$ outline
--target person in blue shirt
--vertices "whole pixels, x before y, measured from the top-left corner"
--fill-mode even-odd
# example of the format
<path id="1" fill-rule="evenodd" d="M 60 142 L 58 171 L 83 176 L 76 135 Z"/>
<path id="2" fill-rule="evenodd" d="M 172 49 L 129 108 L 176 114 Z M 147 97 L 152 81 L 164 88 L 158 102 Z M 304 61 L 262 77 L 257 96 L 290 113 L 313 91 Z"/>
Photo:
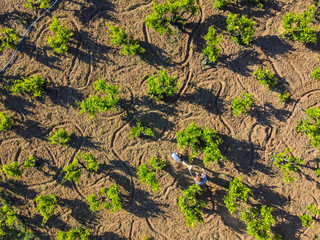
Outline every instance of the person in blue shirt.
<path id="1" fill-rule="evenodd" d="M 200 186 L 200 185 L 204 185 L 207 181 L 207 175 L 204 169 L 202 167 L 202 173 L 199 177 L 199 173 L 197 171 L 196 173 L 196 177 L 194 179 L 196 183 L 196 184 Z"/>

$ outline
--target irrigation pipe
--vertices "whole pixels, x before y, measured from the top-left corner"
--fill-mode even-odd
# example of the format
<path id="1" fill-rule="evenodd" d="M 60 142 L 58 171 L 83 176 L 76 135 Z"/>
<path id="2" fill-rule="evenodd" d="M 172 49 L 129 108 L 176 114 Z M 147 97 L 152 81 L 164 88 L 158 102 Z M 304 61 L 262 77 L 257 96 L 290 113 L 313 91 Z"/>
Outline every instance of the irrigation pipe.
<path id="1" fill-rule="evenodd" d="M 25 37 L 29 31 L 33 26 L 33 25 L 41 19 L 47 12 L 51 10 L 51 8 L 60 0 L 56 0 L 46 11 L 31 24 L 24 34 L 19 43 L 15 51 L 10 59 L 7 63 L 0 71 L 1 74 L 5 69 L 6 69 L 13 59 L 17 52 Z"/>

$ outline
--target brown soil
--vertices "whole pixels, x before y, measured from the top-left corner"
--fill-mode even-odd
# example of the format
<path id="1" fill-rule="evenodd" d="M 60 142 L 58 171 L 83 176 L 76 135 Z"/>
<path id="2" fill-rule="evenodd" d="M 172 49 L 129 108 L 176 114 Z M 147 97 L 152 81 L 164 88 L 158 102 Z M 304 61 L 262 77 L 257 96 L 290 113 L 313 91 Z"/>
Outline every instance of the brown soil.
<path id="1" fill-rule="evenodd" d="M 47 84 L 45 97 L 32 99 L 26 95 L 12 95 L 2 88 L 0 109 L 14 118 L 15 124 L 13 131 L 0 132 L 0 156 L 2 166 L 15 160 L 22 162 L 30 153 L 40 159 L 41 167 L 28 170 L 15 182 L 2 176 L 1 185 L 15 194 L 13 206 L 17 208 L 25 224 L 33 229 L 40 239 L 53 239 L 59 230 L 68 230 L 81 224 L 90 229 L 92 239 L 141 239 L 146 236 L 151 236 L 155 239 L 252 239 L 237 215 L 231 216 L 222 201 L 226 192 L 225 183 L 233 177 L 241 175 L 243 180 L 252 190 L 256 202 L 272 207 L 277 223 L 273 230 L 285 239 L 313 239 L 320 231 L 320 223 L 315 223 L 313 228 L 302 228 L 299 217 L 306 205 L 313 204 L 320 206 L 319 182 L 312 168 L 316 167 L 311 161 L 319 157 L 319 150 L 311 146 L 309 140 L 305 135 L 295 132 L 296 123 L 304 116 L 301 110 L 314 106 L 319 107 L 320 83 L 311 78 L 311 72 L 320 65 L 319 44 L 307 45 L 283 39 L 281 24 L 283 16 L 290 11 L 300 12 L 313 1 L 269 0 L 264 9 L 253 8 L 249 1 L 241 0 L 241 8 L 232 5 L 224 11 L 214 10 L 210 0 L 200 0 L 200 13 L 190 19 L 184 31 L 177 30 L 172 37 L 161 36 L 144 25 L 144 18 L 153 11 L 151 1 L 136 0 L 118 1 L 79 0 L 75 1 L 60 1 L 47 16 L 37 23 L 23 43 L 15 59 L 2 76 L 2 82 L 36 74 L 45 78 Z M 207 167 L 209 179 L 208 188 L 204 188 L 203 198 L 209 203 L 204 212 L 205 223 L 192 228 L 186 228 L 184 217 L 177 205 L 177 199 L 192 182 L 186 170 L 178 167 L 169 159 L 168 150 L 183 151 L 177 148 L 175 133 L 193 122 L 201 126 L 216 129 L 223 139 L 222 151 L 229 161 L 220 166 L 213 164 Z M 121 105 L 113 112 L 98 115 L 91 121 L 87 115 L 80 115 L 77 103 L 93 93 L 93 82 L 98 79 L 100 73 L 108 82 L 121 85 Z M 146 80 L 149 75 L 157 73 L 163 66 L 170 75 L 176 75 L 180 82 L 178 95 L 166 102 L 156 102 L 146 97 L 147 87 Z M 239 46 L 232 42 L 226 31 L 226 17 L 228 12 L 245 14 L 254 18 L 257 28 L 255 41 L 248 47 Z M 62 168 L 71 163 L 76 153 L 88 150 L 97 157 L 101 165 L 98 174 L 84 174 L 79 185 L 61 182 L 63 175 Z M 13 27 L 21 37 L 35 12 L 23 8 L 24 0 L 0 0 L 0 27 Z M 91 214 L 85 197 L 117 182 L 120 187 L 124 210 L 112 214 L 105 210 Z M 120 26 L 140 40 L 146 51 L 142 58 L 121 56 L 118 49 L 109 42 L 107 27 L 109 23 Z M 283 183 L 281 171 L 273 165 L 270 159 L 271 153 L 284 151 L 287 146 L 293 150 L 294 155 L 310 163 L 296 176 L 298 180 L 289 184 Z M 170 164 L 158 177 L 163 191 L 155 193 L 147 186 L 138 181 L 136 170 L 139 165 L 158 154 Z M 50 34 L 49 24 L 53 15 L 73 31 L 74 36 L 69 44 L 69 52 L 61 55 L 54 54 L 47 44 L 47 39 Z M 222 52 L 216 67 L 201 66 L 204 36 L 211 25 L 224 35 L 221 45 Z M 276 91 L 266 91 L 251 75 L 260 66 L 269 67 L 276 75 L 279 81 L 277 89 L 290 91 L 292 100 L 287 104 L 280 103 Z M 34 211 L 34 199 L 38 194 L 55 194 L 61 200 L 55 216 L 51 217 L 45 226 L 41 225 L 42 217 Z M 257 106 L 248 114 L 239 118 L 232 116 L 229 106 L 232 97 L 241 95 L 243 89 L 257 97 Z M 154 139 L 130 139 L 130 129 L 137 119 L 150 123 L 156 132 Z M 68 146 L 56 146 L 49 143 L 47 139 L 56 128 L 65 128 L 72 136 L 72 144 Z M 6 49 L 0 57 L 0 67 L 4 66 L 14 51 Z"/>

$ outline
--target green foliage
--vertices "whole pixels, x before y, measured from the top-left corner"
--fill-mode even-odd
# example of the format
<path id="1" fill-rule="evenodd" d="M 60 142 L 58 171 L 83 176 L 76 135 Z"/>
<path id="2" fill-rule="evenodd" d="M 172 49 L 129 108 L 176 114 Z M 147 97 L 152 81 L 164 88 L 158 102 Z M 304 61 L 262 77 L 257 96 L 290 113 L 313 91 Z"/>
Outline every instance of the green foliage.
<path id="1" fill-rule="evenodd" d="M 124 55 L 133 55 L 140 54 L 145 52 L 145 49 L 141 47 L 140 46 L 139 41 L 134 39 L 133 38 L 128 36 L 125 32 L 124 29 L 111 25 L 109 25 L 110 35 L 111 39 L 110 41 L 116 46 L 121 46 L 122 48 L 121 53 Z"/>
<path id="2" fill-rule="evenodd" d="M 250 2 L 257 6 L 259 8 L 263 8 L 263 4 L 267 2 L 269 0 L 250 0 Z"/>
<path id="3" fill-rule="evenodd" d="M 216 131 L 209 128 L 204 129 L 196 125 L 192 122 L 189 127 L 186 128 L 177 133 L 176 134 L 178 146 L 184 148 L 191 147 L 192 151 L 191 157 L 196 156 L 201 150 L 204 154 L 203 162 L 206 164 L 212 161 L 217 162 L 220 160 L 224 160 L 225 158 L 220 151 L 218 147 L 222 142 L 221 138 L 217 135 Z"/>
<path id="4" fill-rule="evenodd" d="M 307 212 L 308 213 L 300 216 L 299 217 L 302 222 L 302 226 L 305 227 L 310 227 L 314 220 L 313 221 L 313 217 L 320 216 L 320 209 L 317 208 L 317 205 L 309 205 L 305 208 Z"/>
<path id="5" fill-rule="evenodd" d="M 241 200 L 241 199 L 246 202 L 247 202 L 249 195 L 252 194 L 250 189 L 241 182 L 241 177 L 235 177 L 231 183 L 230 181 L 229 190 L 227 194 L 224 198 L 224 202 L 230 213 L 232 214 L 236 211 L 238 204 L 239 200 Z"/>
<path id="6" fill-rule="evenodd" d="M 8 205 L 5 201 L 0 209 L 0 239 L 16 240 L 21 239 L 26 240 L 33 239 L 35 239 L 31 237 L 34 237 L 32 233 L 25 228 L 25 227 L 16 215 L 12 207 Z"/>
<path id="7" fill-rule="evenodd" d="M 220 48 L 217 47 L 221 41 L 222 37 L 222 34 L 218 35 L 217 37 L 216 32 L 216 31 L 213 26 L 210 26 L 207 34 L 205 37 L 206 43 L 207 45 L 205 49 L 204 48 L 202 53 L 208 57 L 208 59 L 211 63 L 215 63 L 217 60 L 220 52 Z"/>
<path id="8" fill-rule="evenodd" d="M 202 211 L 206 204 L 203 200 L 199 199 L 199 198 L 201 191 L 201 187 L 195 184 L 193 184 L 187 189 L 183 191 L 183 195 L 179 197 L 178 204 L 180 208 L 181 212 L 183 212 L 185 217 L 186 223 L 186 225 L 190 227 L 194 227 L 198 221 L 198 223 L 203 223 L 204 221 L 202 214 Z"/>
<path id="9" fill-rule="evenodd" d="M 247 113 L 247 109 L 253 106 L 256 101 L 256 97 L 255 99 L 252 94 L 246 94 L 245 90 L 244 92 L 243 90 L 243 98 L 239 98 L 235 97 L 231 100 L 231 104 L 232 114 L 236 116 L 240 116 Z"/>
<path id="10" fill-rule="evenodd" d="M 153 76 L 149 77 L 147 81 L 148 83 L 148 94 L 158 100 L 169 96 L 173 96 L 174 94 L 178 92 L 178 87 L 179 83 L 176 76 L 172 77 L 169 77 L 169 76 L 165 70 L 160 70 L 158 76 Z"/>
<path id="11" fill-rule="evenodd" d="M 113 212 L 115 212 L 121 209 L 122 207 L 121 201 L 119 195 L 119 187 L 115 184 L 108 188 L 102 188 L 100 192 L 100 196 L 99 197 L 95 194 L 91 194 L 91 195 L 87 197 L 87 202 L 88 200 L 90 206 L 90 210 L 93 212 L 98 211 L 102 209 L 108 209 L 112 211 Z"/>
<path id="12" fill-rule="evenodd" d="M 314 147 L 320 148 L 320 108 L 312 107 L 307 109 L 305 113 L 306 113 L 307 117 L 300 121 L 296 128 L 296 131 L 305 133 L 310 139 L 311 141 L 311 145 Z"/>
<path id="13" fill-rule="evenodd" d="M 166 162 L 163 160 L 157 157 L 153 157 L 155 158 L 151 158 L 149 161 L 149 163 L 151 167 L 154 171 L 158 171 L 162 170 L 162 168 L 166 166 Z"/>
<path id="14" fill-rule="evenodd" d="M 269 89 L 273 89 L 277 82 L 276 77 L 275 79 L 273 72 L 272 74 L 268 68 L 262 69 L 259 68 L 259 69 L 254 72 L 253 74 L 257 79 L 260 85 L 261 85 Z"/>
<path id="15" fill-rule="evenodd" d="M 71 181 L 75 181 L 73 182 L 78 183 L 82 174 L 81 168 L 79 167 L 79 163 L 77 159 L 73 159 L 75 160 L 64 168 L 63 169 L 64 172 L 66 172 L 65 176 L 63 178 L 62 183 L 66 182 L 67 180 Z"/>
<path id="16" fill-rule="evenodd" d="M 19 165 L 17 161 L 15 161 L 9 164 L 5 165 L 4 165 L 1 167 L 4 174 L 5 174 L 9 177 L 14 178 L 14 180 L 18 180 L 16 179 L 21 176 L 23 172 L 23 171 L 19 169 Z"/>
<path id="17" fill-rule="evenodd" d="M 7 116 L 5 112 L 0 112 L 0 131 L 10 130 L 13 124 L 13 121 L 11 117 Z"/>
<path id="18" fill-rule="evenodd" d="M 160 4 L 153 2 L 153 13 L 147 16 L 146 21 L 146 25 L 148 26 L 162 35 L 165 33 L 169 34 L 169 35 L 173 33 L 173 28 L 172 30 L 171 24 L 175 25 L 180 24 L 185 25 L 187 20 L 182 18 L 185 13 L 189 13 L 193 15 L 198 11 L 199 7 L 195 0 L 178 0 L 176 1 L 167 1 L 166 3 Z"/>
<path id="19" fill-rule="evenodd" d="M 235 0 L 213 0 L 213 7 L 217 9 L 221 9 L 225 7 L 228 3 L 233 2 L 235 2 Z"/>
<path id="20" fill-rule="evenodd" d="M 283 178 L 284 182 L 288 183 L 293 181 L 298 180 L 290 174 L 293 172 L 297 172 L 299 169 L 299 165 L 305 165 L 305 161 L 304 163 L 300 158 L 296 158 L 292 156 L 291 150 L 290 148 L 286 148 L 286 150 L 282 153 L 278 153 L 273 156 L 272 156 L 275 166 L 280 167 L 284 175 Z"/>
<path id="21" fill-rule="evenodd" d="M 1 53 L 4 49 L 6 47 L 10 49 L 16 49 L 18 45 L 18 37 L 14 29 L 1 29 L 1 30 L 3 37 L 0 37 L 0 51 Z"/>
<path id="22" fill-rule="evenodd" d="M 280 100 L 281 102 L 285 102 L 290 98 L 290 94 L 287 90 L 282 93 L 278 93 L 277 96 Z"/>
<path id="23" fill-rule="evenodd" d="M 316 68 L 312 73 L 312 77 L 317 80 L 320 80 L 320 67 Z"/>
<path id="24" fill-rule="evenodd" d="M 136 138 L 141 136 L 142 135 L 146 136 L 150 136 L 154 137 L 154 133 L 151 128 L 148 128 L 144 126 L 143 127 L 140 121 L 139 121 L 135 124 L 137 125 L 133 127 L 130 132 L 132 138 Z"/>
<path id="25" fill-rule="evenodd" d="M 83 227 L 78 227 L 80 228 L 73 228 L 67 232 L 61 231 L 58 234 L 57 240 L 88 240 L 90 235 L 90 231 L 87 229 Z"/>
<path id="26" fill-rule="evenodd" d="M 161 170 L 166 164 L 164 161 L 158 158 L 153 158 L 149 160 L 150 168 L 146 163 L 142 163 L 138 168 L 137 174 L 139 177 L 141 182 L 144 183 L 148 184 L 152 189 L 152 190 L 156 192 L 159 190 L 160 190 L 160 184 L 159 184 L 157 179 L 156 178 L 156 172 Z"/>
<path id="27" fill-rule="evenodd" d="M 5 205 L 0 208 L 0 237 L 1 237 L 5 236 L 8 230 L 8 229 L 13 228 L 17 218 L 12 207 L 8 206 L 9 205 Z"/>
<path id="28" fill-rule="evenodd" d="M 254 40 L 255 32 L 255 26 L 254 28 L 255 23 L 253 20 L 248 18 L 244 15 L 240 17 L 239 18 L 239 14 L 235 14 L 229 13 L 226 21 L 227 23 L 227 30 L 229 34 L 230 34 L 233 41 L 238 44 L 243 44 L 247 45 Z"/>
<path id="29" fill-rule="evenodd" d="M 302 226 L 305 227 L 310 227 L 312 228 L 311 224 L 312 224 L 314 220 L 313 220 L 312 216 L 308 215 L 310 214 L 307 214 L 299 216 L 300 220 L 301 218 Z"/>
<path id="30" fill-rule="evenodd" d="M 103 112 L 107 112 L 110 110 L 114 110 L 114 107 L 118 104 L 118 100 L 119 100 L 117 96 L 119 92 L 120 86 L 118 85 L 108 85 L 103 78 L 98 78 L 100 79 L 94 82 L 94 86 L 95 90 L 100 92 L 104 95 L 100 97 L 97 95 L 92 95 L 87 99 L 79 103 L 80 113 L 87 113 L 91 119 L 95 116 L 96 113 Z"/>
<path id="31" fill-rule="evenodd" d="M 315 171 L 316 175 L 319 179 L 320 181 L 320 167 L 318 167 Z"/>
<path id="32" fill-rule="evenodd" d="M 259 240 L 269 240 L 282 239 L 278 236 L 274 235 L 271 231 L 271 226 L 275 226 L 275 220 L 272 214 L 271 215 L 272 208 L 269 208 L 264 205 L 259 208 L 251 208 L 249 212 L 242 211 L 241 214 L 241 218 L 247 225 L 247 231 L 250 235 L 254 236 Z"/>
<path id="33" fill-rule="evenodd" d="M 37 2 L 34 0 L 27 0 L 29 1 L 25 4 L 24 5 L 25 8 L 34 9 L 38 8 L 43 9 L 48 8 L 50 7 L 49 2 L 49 0 L 38 0 Z"/>
<path id="34" fill-rule="evenodd" d="M 319 27 L 316 26 L 312 27 L 309 25 L 314 21 L 314 17 L 313 13 L 315 12 L 315 8 L 316 9 L 314 5 L 311 5 L 308 10 L 301 14 L 289 13 L 284 16 L 282 24 L 286 31 L 283 34 L 283 36 L 289 39 L 293 39 L 304 43 L 316 43 L 317 39 L 317 32 L 316 32 Z"/>
<path id="35" fill-rule="evenodd" d="M 27 168 L 36 166 L 35 165 L 36 161 L 35 157 L 34 157 L 31 155 L 29 155 L 27 159 L 24 163 L 24 167 Z"/>
<path id="36" fill-rule="evenodd" d="M 64 177 L 62 182 L 66 182 L 67 180 L 72 181 L 76 182 L 74 183 L 79 183 L 82 173 L 81 168 L 83 168 L 90 172 L 97 172 L 99 165 L 96 158 L 89 152 L 85 152 L 87 153 L 78 153 L 75 157 L 72 163 L 71 163 L 62 170 L 67 173 Z"/>
<path id="37" fill-rule="evenodd" d="M 99 165 L 96 158 L 89 152 L 85 152 L 87 153 L 80 153 L 75 156 L 75 160 L 76 158 L 80 163 L 81 161 L 79 160 L 83 160 L 87 163 L 86 166 L 86 170 L 89 171 L 93 172 L 97 172 Z"/>
<path id="38" fill-rule="evenodd" d="M 71 137 L 70 136 L 67 132 L 66 130 L 62 129 L 57 129 L 59 130 L 55 130 L 53 135 L 49 138 L 49 141 L 53 144 L 59 145 L 63 145 L 67 144 L 71 141 Z"/>
<path id="39" fill-rule="evenodd" d="M 18 94 L 24 92 L 28 92 L 34 96 L 32 97 L 37 97 L 42 95 L 44 93 L 44 89 L 43 89 L 45 82 L 43 78 L 35 75 L 33 75 L 29 78 L 22 78 L 22 80 L 19 80 L 13 81 L 13 85 L 9 88 L 10 90 L 13 94 Z"/>
<path id="40" fill-rule="evenodd" d="M 56 197 L 52 194 L 48 195 L 40 195 L 33 200 L 34 201 L 36 202 L 36 211 L 40 213 L 43 217 L 43 223 L 46 223 L 50 216 L 51 216 L 54 214 L 54 210 L 57 203 L 57 201 Z"/>
<path id="41" fill-rule="evenodd" d="M 48 42 L 49 46 L 53 48 L 53 49 L 56 53 L 61 54 L 68 51 L 68 48 L 66 44 L 68 42 L 69 38 L 73 36 L 73 33 L 66 27 L 61 25 L 59 21 L 56 17 L 53 17 L 53 19 L 50 25 L 50 30 L 57 35 L 54 37 L 50 37 L 48 38 Z"/>

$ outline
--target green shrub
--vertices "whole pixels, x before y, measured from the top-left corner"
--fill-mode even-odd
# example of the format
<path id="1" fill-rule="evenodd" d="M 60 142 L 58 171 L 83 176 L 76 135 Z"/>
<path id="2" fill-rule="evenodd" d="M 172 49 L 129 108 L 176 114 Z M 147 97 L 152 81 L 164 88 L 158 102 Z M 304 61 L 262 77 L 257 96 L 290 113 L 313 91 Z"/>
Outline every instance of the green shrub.
<path id="1" fill-rule="evenodd" d="M 140 54 L 145 52 L 145 49 L 140 46 L 139 41 L 134 39 L 126 34 L 124 29 L 111 25 L 109 25 L 110 35 L 111 39 L 110 41 L 116 46 L 121 46 L 122 48 L 121 53 L 124 55 L 133 55 Z"/>
<path id="2" fill-rule="evenodd" d="M 122 207 L 121 201 L 119 195 L 119 187 L 115 184 L 108 188 L 102 188 L 100 192 L 100 196 L 95 195 L 97 194 L 92 194 L 86 198 L 90 206 L 90 210 L 93 212 L 98 211 L 102 209 L 108 209 L 112 211 L 113 212 L 115 212 L 121 209 Z"/>
<path id="3" fill-rule="evenodd" d="M 307 212 L 308 213 L 300 216 L 299 217 L 302 222 L 302 226 L 305 227 L 310 227 L 310 225 L 312 229 L 313 225 L 312 227 L 311 225 L 314 221 L 313 217 L 320 216 L 320 209 L 317 208 L 317 205 L 309 205 L 305 208 Z"/>
<path id="4" fill-rule="evenodd" d="M 4 174 L 5 174 L 9 177 L 14 178 L 14 180 L 16 180 L 22 175 L 23 171 L 19 169 L 19 165 L 17 161 L 15 161 L 9 164 L 5 165 L 4 165 L 1 167 Z"/>
<path id="5" fill-rule="evenodd" d="M 114 110 L 114 107 L 118 104 L 118 100 L 119 100 L 117 96 L 119 92 L 120 86 L 118 85 L 108 85 L 103 78 L 99 78 L 99 80 L 95 81 L 94 86 L 95 90 L 100 92 L 103 94 L 101 97 L 97 95 L 90 95 L 90 97 L 86 100 L 82 101 L 79 105 L 80 110 L 80 114 L 85 113 L 87 113 L 91 119 L 95 116 L 96 113 L 103 112 L 107 112 L 110 110 Z"/>
<path id="6" fill-rule="evenodd" d="M 30 155 L 29 155 L 26 161 L 24 162 L 24 166 L 25 168 L 34 167 L 36 163 L 36 160 L 34 156 Z"/>
<path id="7" fill-rule="evenodd" d="M 275 225 L 275 220 L 272 214 L 271 215 L 272 208 L 267 207 L 264 205 L 258 208 L 251 208 L 249 212 L 242 211 L 241 214 L 241 218 L 247 225 L 247 231 L 251 236 L 255 236 L 257 240 L 265 240 L 269 239 L 272 240 L 281 239 L 281 237 L 272 233 L 271 231 L 271 227 Z"/>
<path id="8" fill-rule="evenodd" d="M 269 0 L 250 0 L 251 3 L 255 5 L 259 8 L 263 8 L 264 3 L 265 3 Z"/>
<path id="9" fill-rule="evenodd" d="M 10 49 L 16 49 L 18 45 L 18 37 L 14 29 L 1 29 L 1 30 L 3 37 L 0 37 L 0 51 L 1 53 L 4 49 L 6 47 Z"/>
<path id="10" fill-rule="evenodd" d="M 257 79 L 260 85 L 261 85 L 269 89 L 273 89 L 277 82 L 277 81 L 273 73 L 272 74 L 268 68 L 262 69 L 258 68 L 253 74 Z"/>
<path id="11" fill-rule="evenodd" d="M 187 20 L 182 18 L 185 13 L 189 13 L 193 15 L 198 11 L 199 7 L 195 0 L 178 0 L 176 1 L 167 1 L 166 3 L 160 4 L 153 2 L 153 13 L 147 16 L 146 21 L 146 25 L 148 26 L 162 35 L 165 33 L 169 34 L 169 35 L 173 33 L 173 28 L 172 30 L 171 24 L 175 25 L 180 24 L 185 25 Z"/>
<path id="12" fill-rule="evenodd" d="M 310 25 L 314 20 L 314 16 L 313 14 L 315 10 L 315 5 L 311 5 L 308 10 L 301 14 L 289 13 L 284 16 L 282 24 L 285 30 L 283 34 L 283 36 L 289 39 L 293 39 L 304 43 L 316 43 L 317 39 L 317 34 L 316 30 L 320 28 L 316 26 L 312 27 Z"/>
<path id="13" fill-rule="evenodd" d="M 156 178 L 156 172 L 160 171 L 166 164 L 165 162 L 158 158 L 153 158 L 149 160 L 150 168 L 146 163 L 142 163 L 138 168 L 137 174 L 141 182 L 146 184 L 150 186 L 151 187 L 153 191 L 157 192 L 161 187 Z"/>
<path id="14" fill-rule="evenodd" d="M 151 128 L 148 128 L 144 126 L 143 127 L 140 121 L 139 121 L 135 124 L 137 125 L 133 127 L 130 132 L 132 138 L 136 138 L 141 136 L 141 135 L 145 136 L 149 136 L 153 137 L 155 136 L 154 133 Z"/>
<path id="15" fill-rule="evenodd" d="M 13 121 L 11 117 L 7 116 L 5 112 L 0 112 L 0 131 L 10 130 L 13 124 Z"/>
<path id="16" fill-rule="evenodd" d="M 280 100 L 281 102 L 285 102 L 289 100 L 288 99 L 290 98 L 290 95 L 288 91 L 287 90 L 282 93 L 278 93 L 277 96 Z"/>
<path id="17" fill-rule="evenodd" d="M 29 155 L 27 159 L 24 163 L 19 165 L 20 164 L 16 161 L 13 162 L 9 164 L 1 166 L 1 169 L 5 175 L 6 174 L 9 177 L 14 178 L 14 180 L 17 180 L 23 173 L 23 169 L 20 169 L 21 166 L 24 165 L 24 168 L 34 167 L 36 162 L 36 159 L 31 155 Z"/>
<path id="18" fill-rule="evenodd" d="M 73 33 L 66 27 L 61 25 L 59 21 L 56 17 L 53 17 L 53 19 L 50 25 L 50 30 L 57 35 L 54 37 L 50 37 L 48 38 L 48 42 L 49 46 L 53 48 L 53 49 L 56 53 L 61 54 L 68 51 L 68 48 L 66 44 L 68 42 L 69 38 L 73 36 Z"/>
<path id="19" fill-rule="evenodd" d="M 165 70 L 160 70 L 158 76 L 153 76 L 149 77 L 147 81 L 148 83 L 148 94 L 158 100 L 169 96 L 173 96 L 174 94 L 178 92 L 178 87 L 179 83 L 176 76 L 172 77 L 169 77 L 169 76 Z"/>
<path id="20" fill-rule="evenodd" d="M 229 34 L 230 34 L 233 41 L 238 44 L 243 44 L 247 45 L 254 40 L 255 32 L 255 26 L 254 28 L 255 22 L 251 19 L 247 18 L 245 15 L 240 17 L 239 18 L 239 14 L 235 14 L 229 13 L 226 21 L 227 23 L 227 30 Z"/>
<path id="21" fill-rule="evenodd" d="M 31 231 L 27 230 L 23 223 L 20 220 L 16 215 L 12 207 L 6 204 L 8 203 L 2 201 L 2 205 L 0 209 L 0 239 L 6 239 L 11 240 L 22 239 L 26 240 L 31 239 L 35 239 L 35 237 L 32 233 Z"/>
<path id="22" fill-rule="evenodd" d="M 243 98 L 239 98 L 235 97 L 231 100 L 231 104 L 232 114 L 236 116 L 240 116 L 247 113 L 247 109 L 253 106 L 256 101 L 256 97 L 255 99 L 252 94 L 246 94 L 245 90 L 244 92 L 243 90 Z"/>
<path id="23" fill-rule="evenodd" d="M 17 219 L 16 215 L 11 207 L 7 205 L 5 205 L 0 208 L 0 237 L 2 237 L 6 236 L 8 232 L 11 229 L 15 228 L 16 221 Z"/>
<path id="24" fill-rule="evenodd" d="M 43 78 L 35 75 L 33 75 L 29 78 L 22 78 L 22 80 L 18 80 L 14 81 L 12 86 L 10 87 L 10 91 L 14 94 L 18 94 L 23 92 L 27 92 L 33 95 L 33 97 L 37 97 L 42 95 L 44 93 L 44 89 L 43 89 L 45 82 Z"/>
<path id="25" fill-rule="evenodd" d="M 193 184 L 187 189 L 183 191 L 183 195 L 179 197 L 178 204 L 182 213 L 184 213 L 185 218 L 186 222 L 186 225 L 190 227 L 194 227 L 198 221 L 198 223 L 203 223 L 204 221 L 202 214 L 202 211 L 205 206 L 206 208 L 206 203 L 202 200 L 199 199 L 199 198 L 201 191 L 201 187 L 195 184 Z"/>
<path id="26" fill-rule="evenodd" d="M 283 173 L 284 174 L 283 179 L 286 183 L 297 180 L 297 179 L 290 174 L 293 172 L 297 172 L 299 169 L 299 165 L 305 165 L 305 162 L 300 159 L 301 158 L 296 158 L 292 156 L 291 150 L 290 148 L 286 148 L 286 150 L 282 153 L 278 153 L 272 156 L 272 160 L 274 161 L 274 165 L 281 168 L 281 170 Z"/>
<path id="27" fill-rule="evenodd" d="M 78 227 L 80 228 L 73 228 L 67 232 L 61 231 L 58 234 L 57 240 L 88 240 L 90 235 L 90 231 L 87 229 L 83 227 Z"/>
<path id="28" fill-rule="evenodd" d="M 320 80 L 320 67 L 316 68 L 312 73 L 312 77 L 317 80 Z"/>
<path id="29" fill-rule="evenodd" d="M 213 7 L 217 9 L 221 9 L 225 7 L 225 6 L 231 2 L 235 2 L 237 0 L 213 0 Z"/>
<path id="30" fill-rule="evenodd" d="M 29 1 L 25 4 L 24 5 L 25 8 L 34 9 L 40 8 L 41 9 L 49 8 L 50 7 L 49 2 L 49 0 L 38 0 L 37 2 L 34 0 L 27 0 Z"/>
<path id="31" fill-rule="evenodd" d="M 89 152 L 85 152 L 87 153 L 78 153 L 75 157 L 73 161 L 73 162 L 66 166 L 63 170 L 66 174 L 63 179 L 62 183 L 68 181 L 66 180 L 73 181 L 76 183 L 78 183 L 82 174 L 81 168 L 82 169 L 84 169 L 89 172 L 97 172 L 99 165 L 96 158 Z"/>
<path id="32" fill-rule="evenodd" d="M 70 136 L 67 132 L 66 130 L 62 129 L 57 129 L 59 130 L 55 130 L 53 135 L 49 138 L 49 141 L 53 144 L 59 145 L 63 145 L 67 144 L 71 141 L 71 137 Z"/>
<path id="33" fill-rule="evenodd" d="M 220 48 L 217 47 L 221 41 L 222 37 L 222 34 L 221 34 L 217 36 L 216 33 L 216 32 L 213 26 L 210 26 L 207 34 L 205 37 L 206 43 L 207 45 L 205 49 L 204 48 L 202 53 L 208 57 L 208 59 L 211 63 L 215 63 L 217 60 L 220 52 Z"/>
<path id="34" fill-rule="evenodd" d="M 251 195 L 252 194 L 250 189 L 241 182 L 241 177 L 235 177 L 232 182 L 230 182 L 228 194 L 224 196 L 224 204 L 225 202 L 227 208 L 232 215 L 236 210 L 238 205 L 238 204 L 241 199 L 245 202 L 247 202 L 249 195 Z"/>
<path id="35" fill-rule="evenodd" d="M 306 109 L 306 119 L 304 116 L 304 119 L 300 121 L 296 128 L 297 133 L 298 132 L 302 132 L 307 135 L 310 139 L 311 141 L 311 145 L 314 147 L 320 148 L 320 108 L 313 107 Z"/>
<path id="36" fill-rule="evenodd" d="M 196 156 L 201 150 L 204 154 L 203 163 L 207 164 L 212 161 L 217 162 L 220 160 L 224 160 L 225 158 L 220 151 L 218 147 L 222 142 L 221 138 L 218 136 L 216 131 L 209 128 L 204 129 L 196 125 L 192 122 L 189 127 L 186 128 L 177 133 L 176 134 L 178 146 L 184 148 L 191 147 L 192 151 L 191 156 L 192 157 Z"/>
<path id="37" fill-rule="evenodd" d="M 36 207 L 36 211 L 40 213 L 43 217 L 43 223 L 46 223 L 50 216 L 51 216 L 54 214 L 54 210 L 57 203 L 57 201 L 56 197 L 52 194 L 48 195 L 40 195 L 32 201 L 35 201 L 37 206 Z"/>

